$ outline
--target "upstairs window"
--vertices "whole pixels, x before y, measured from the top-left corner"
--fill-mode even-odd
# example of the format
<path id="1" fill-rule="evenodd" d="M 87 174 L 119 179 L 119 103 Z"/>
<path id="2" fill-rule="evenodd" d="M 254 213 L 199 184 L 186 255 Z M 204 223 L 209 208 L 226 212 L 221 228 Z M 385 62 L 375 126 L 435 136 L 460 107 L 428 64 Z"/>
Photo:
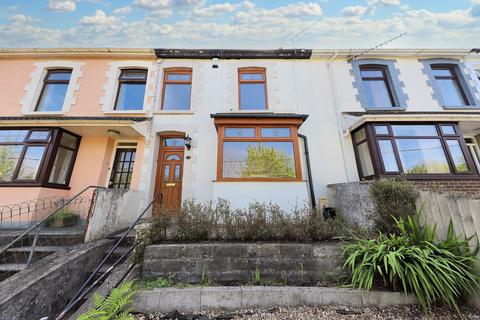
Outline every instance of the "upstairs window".
<path id="1" fill-rule="evenodd" d="M 360 72 L 363 85 L 366 94 L 369 96 L 372 109 L 373 108 L 386 108 L 395 107 L 395 103 L 392 92 L 391 86 L 388 79 L 388 71 L 386 66 L 376 65 L 360 65 Z"/>
<path id="2" fill-rule="evenodd" d="M 50 112 L 55 112 L 62 111 L 66 94 L 70 80 L 71 74 L 71 70 L 65 69 L 66 70 L 49 70 L 46 75 L 43 82 L 43 86 L 40 95 L 35 111 Z"/>
<path id="3" fill-rule="evenodd" d="M 162 109 L 165 110 L 190 110 L 191 98 L 192 70 L 188 68 L 177 68 L 173 69 L 165 69 L 164 74 L 163 90 Z"/>
<path id="4" fill-rule="evenodd" d="M 4 129 L 0 130 L 0 185 L 14 185 L 19 184 L 37 186 L 66 187 L 68 185 L 76 154 L 78 149 L 80 138 L 61 129 L 43 128 L 21 128 L 17 129 Z"/>
<path id="5" fill-rule="evenodd" d="M 433 76 L 437 85 L 444 102 L 444 106 L 460 106 L 469 105 L 469 102 L 466 96 L 459 79 L 455 65 L 435 64 L 431 66 Z"/>
<path id="6" fill-rule="evenodd" d="M 127 69 L 121 71 L 118 81 L 119 82 L 116 102 L 115 105 L 115 110 L 143 110 L 146 83 L 147 79 L 147 70 L 139 69 Z"/>
<path id="7" fill-rule="evenodd" d="M 267 110 L 267 97 L 266 76 L 264 68 L 242 68 L 238 70 L 239 74 L 239 105 L 241 110 Z"/>

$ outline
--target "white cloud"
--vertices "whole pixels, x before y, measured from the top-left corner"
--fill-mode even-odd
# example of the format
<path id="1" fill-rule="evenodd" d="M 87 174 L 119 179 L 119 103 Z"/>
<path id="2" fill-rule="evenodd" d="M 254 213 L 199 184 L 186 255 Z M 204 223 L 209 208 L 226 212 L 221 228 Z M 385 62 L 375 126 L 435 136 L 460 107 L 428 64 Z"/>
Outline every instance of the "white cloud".
<path id="1" fill-rule="evenodd" d="M 194 5 L 200 4 L 205 1 L 203 0 L 135 0 L 133 4 L 135 6 L 139 7 L 143 9 L 151 10 L 166 9 L 174 7 L 178 7 Z"/>
<path id="2" fill-rule="evenodd" d="M 114 9 L 113 14 L 117 14 L 120 15 L 126 14 L 132 11 L 132 7 L 128 6 L 123 6 L 125 7 L 119 7 L 121 8 Z"/>
<path id="3" fill-rule="evenodd" d="M 94 15 L 90 16 L 86 16 L 82 17 L 79 21 L 80 24 L 85 25 L 107 25 L 118 22 L 118 18 L 116 17 L 110 16 L 110 17 L 106 15 L 104 11 L 100 10 L 96 10 Z"/>
<path id="4" fill-rule="evenodd" d="M 365 6 L 350 6 L 342 9 L 342 15 L 345 16 L 360 16 L 365 15 L 368 11 L 369 8 Z"/>
<path id="5" fill-rule="evenodd" d="M 76 10 L 76 5 L 75 1 L 71 0 L 49 0 L 47 6 L 48 9 L 54 11 L 62 12 L 63 11 L 72 12 Z"/>
<path id="6" fill-rule="evenodd" d="M 368 3 L 370 7 L 375 6 L 385 6 L 383 7 L 392 6 L 397 6 L 401 4 L 401 1 L 399 0 L 369 0 Z"/>
<path id="7" fill-rule="evenodd" d="M 30 16 L 25 15 L 21 14 L 17 14 L 10 17 L 9 16 L 9 20 L 10 20 L 15 23 L 24 23 L 36 21 L 40 21 L 37 19 L 35 19 Z"/>
<path id="8" fill-rule="evenodd" d="M 222 3 L 214 4 L 204 7 L 193 8 L 193 9 L 191 13 L 192 16 L 203 17 L 213 17 L 219 14 L 222 14 L 226 12 L 232 12 L 236 10 L 239 6 L 238 4 L 233 4 L 225 2 L 226 3 Z"/>

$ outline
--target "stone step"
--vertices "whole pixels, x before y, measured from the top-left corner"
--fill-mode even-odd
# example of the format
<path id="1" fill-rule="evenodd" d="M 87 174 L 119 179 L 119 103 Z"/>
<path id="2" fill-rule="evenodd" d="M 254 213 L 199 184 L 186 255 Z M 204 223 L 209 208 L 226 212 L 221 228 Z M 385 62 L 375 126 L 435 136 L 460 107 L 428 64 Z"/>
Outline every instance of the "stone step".
<path id="1" fill-rule="evenodd" d="M 47 253 L 51 253 L 56 252 L 62 250 L 67 250 L 73 248 L 73 246 L 36 246 L 35 248 L 35 252 Z M 32 248 L 31 246 L 22 246 L 24 247 L 11 248 L 6 251 L 8 252 L 30 252 Z"/>

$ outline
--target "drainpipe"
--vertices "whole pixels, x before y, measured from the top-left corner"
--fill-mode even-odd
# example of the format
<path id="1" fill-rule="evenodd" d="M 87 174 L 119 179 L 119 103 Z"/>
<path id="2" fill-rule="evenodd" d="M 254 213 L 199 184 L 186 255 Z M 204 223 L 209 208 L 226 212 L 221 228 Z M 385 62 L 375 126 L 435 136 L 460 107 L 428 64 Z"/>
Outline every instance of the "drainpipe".
<path id="1" fill-rule="evenodd" d="M 341 113 L 339 109 L 338 102 L 338 97 L 336 88 L 334 80 L 334 74 L 333 70 L 332 61 L 338 56 L 338 52 L 336 50 L 331 58 L 330 57 L 327 63 L 327 67 L 329 72 L 330 87 L 331 89 L 334 102 L 334 107 L 337 119 L 338 133 L 340 141 L 342 153 L 342 157 L 344 168 L 346 174 L 347 182 L 351 182 L 351 178 L 348 166 L 346 155 L 346 149 L 344 141 L 344 135 L 342 119 Z"/>
<path id="2" fill-rule="evenodd" d="M 307 171 L 308 179 L 309 190 L 311 201 L 312 208 L 315 209 L 316 207 L 316 201 L 313 184 L 312 177 L 310 159 L 309 154 L 308 141 L 306 136 L 302 134 L 298 134 L 298 137 L 302 138 L 304 146 L 304 152 L 306 160 Z"/>

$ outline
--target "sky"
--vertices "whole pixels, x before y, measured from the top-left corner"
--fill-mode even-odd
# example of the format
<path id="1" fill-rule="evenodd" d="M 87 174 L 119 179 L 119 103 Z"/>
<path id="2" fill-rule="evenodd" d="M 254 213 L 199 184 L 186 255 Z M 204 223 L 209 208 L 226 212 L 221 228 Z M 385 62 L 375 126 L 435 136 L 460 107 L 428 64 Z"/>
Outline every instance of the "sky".
<path id="1" fill-rule="evenodd" d="M 224 0 L 0 0 L 0 47 L 14 48 L 33 47 L 114 47 L 145 48 L 237 48 L 241 49 L 312 48 L 369 48 L 403 33 L 407 34 L 383 47 L 401 48 L 467 48 L 480 47 L 480 0 L 319 0 L 315 1 L 257 0 L 228 1 Z"/>

